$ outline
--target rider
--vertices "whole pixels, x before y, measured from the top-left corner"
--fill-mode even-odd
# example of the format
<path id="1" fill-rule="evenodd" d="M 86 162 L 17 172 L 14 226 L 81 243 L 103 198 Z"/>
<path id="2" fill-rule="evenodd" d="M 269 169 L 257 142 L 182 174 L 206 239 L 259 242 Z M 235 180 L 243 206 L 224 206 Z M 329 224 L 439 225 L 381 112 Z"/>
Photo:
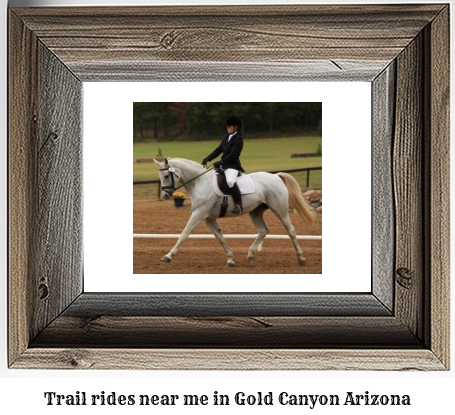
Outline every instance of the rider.
<path id="1" fill-rule="evenodd" d="M 238 117 L 232 116 L 227 119 L 226 126 L 228 135 L 223 139 L 218 147 L 208 156 L 203 159 L 202 164 L 205 165 L 210 161 L 223 153 L 220 161 L 218 161 L 213 164 L 215 168 L 222 167 L 225 172 L 226 180 L 235 204 L 234 209 L 230 212 L 240 214 L 242 211 L 242 200 L 241 193 L 236 181 L 239 171 L 244 172 L 239 159 L 243 146 L 243 139 L 240 132 L 241 126 L 241 121 Z"/>

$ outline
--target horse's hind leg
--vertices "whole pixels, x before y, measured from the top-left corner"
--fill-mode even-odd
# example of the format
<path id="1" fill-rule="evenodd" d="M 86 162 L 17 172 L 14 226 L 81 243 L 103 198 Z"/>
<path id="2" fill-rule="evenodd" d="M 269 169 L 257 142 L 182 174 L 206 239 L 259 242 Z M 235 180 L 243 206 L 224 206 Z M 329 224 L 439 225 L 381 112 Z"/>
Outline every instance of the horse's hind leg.
<path id="1" fill-rule="evenodd" d="M 299 245 L 296 235 L 294 227 L 289 216 L 287 207 L 283 207 L 279 209 L 275 209 L 271 208 L 272 210 L 277 216 L 280 219 L 293 243 L 297 256 L 299 264 L 304 265 L 306 261 L 304 257 L 303 258 L 303 253 Z"/>
<path id="2" fill-rule="evenodd" d="M 251 219 L 254 224 L 257 228 L 258 234 L 255 240 L 249 249 L 247 259 L 249 263 L 255 260 L 255 254 L 259 247 L 260 247 L 263 240 L 268 233 L 269 229 L 265 222 L 263 218 L 263 212 L 269 208 L 265 205 L 260 205 L 259 207 L 249 213 Z"/>
<path id="3" fill-rule="evenodd" d="M 228 257 L 227 263 L 226 266 L 230 267 L 235 266 L 235 264 L 233 260 L 233 253 L 228 246 L 215 219 L 206 219 L 205 222 L 206 224 L 213 233 L 215 236 L 217 240 L 224 249 Z"/>

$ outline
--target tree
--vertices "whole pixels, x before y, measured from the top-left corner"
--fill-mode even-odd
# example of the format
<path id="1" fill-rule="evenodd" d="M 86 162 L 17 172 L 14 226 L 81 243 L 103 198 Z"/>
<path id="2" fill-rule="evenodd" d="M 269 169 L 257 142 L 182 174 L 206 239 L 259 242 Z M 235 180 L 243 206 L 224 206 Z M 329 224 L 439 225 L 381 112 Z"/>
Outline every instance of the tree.
<path id="1" fill-rule="evenodd" d="M 141 139 L 150 134 L 155 139 L 189 139 L 202 140 L 218 138 L 225 133 L 225 121 L 230 116 L 235 115 L 241 118 L 244 132 L 246 137 L 264 136 L 264 134 L 277 136 L 301 134 L 311 132 L 317 132 L 321 130 L 322 109 L 322 102 L 298 102 L 294 103 L 270 102 L 194 102 L 190 103 L 174 102 L 170 103 L 162 102 L 138 102 L 133 104 L 134 135 L 135 139 L 139 134 Z"/>

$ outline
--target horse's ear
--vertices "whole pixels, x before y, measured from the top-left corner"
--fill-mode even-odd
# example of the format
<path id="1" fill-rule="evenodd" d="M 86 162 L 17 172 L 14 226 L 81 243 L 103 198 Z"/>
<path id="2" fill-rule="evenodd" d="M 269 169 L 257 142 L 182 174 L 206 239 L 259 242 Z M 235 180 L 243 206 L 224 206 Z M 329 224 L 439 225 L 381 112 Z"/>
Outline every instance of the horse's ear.
<path id="1" fill-rule="evenodd" d="M 167 157 L 166 159 L 165 157 L 165 161 L 164 161 L 166 166 L 169 164 L 168 161 Z"/>
<path id="2" fill-rule="evenodd" d="M 153 158 L 154 163 L 159 167 L 161 167 L 161 163 L 158 161 L 154 159 Z"/>

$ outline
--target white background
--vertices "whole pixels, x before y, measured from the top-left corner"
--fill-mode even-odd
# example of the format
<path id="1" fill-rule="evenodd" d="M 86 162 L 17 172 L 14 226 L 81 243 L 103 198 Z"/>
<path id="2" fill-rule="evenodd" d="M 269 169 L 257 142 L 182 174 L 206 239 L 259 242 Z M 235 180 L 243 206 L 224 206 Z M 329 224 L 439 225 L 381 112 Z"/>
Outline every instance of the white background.
<path id="1" fill-rule="evenodd" d="M 347 391 L 361 392 L 368 390 L 372 393 L 390 393 L 411 394 L 412 407 L 321 407 L 313 409 L 311 413 L 358 414 L 380 413 L 397 414 L 434 413 L 443 415 L 454 414 L 453 391 L 455 387 L 454 371 L 425 373 L 405 372 L 320 372 L 292 371 L 272 372 L 178 371 L 153 372 L 55 371 L 6 370 L 6 361 L 6 184 L 6 1 L 0 11 L 3 31 L 0 41 L 3 65 L 1 65 L 0 102 L 2 109 L 0 116 L 1 139 L 0 162 L 0 190 L 4 201 L 0 205 L 1 212 L 0 233 L 4 236 L 0 241 L 0 261 L 2 265 L 1 298 L 2 310 L 0 346 L 0 407 L 1 413 L 44 413 L 48 414 L 77 413 L 101 414 L 108 413 L 164 413 L 176 414 L 195 413 L 272 413 L 277 414 L 304 413 L 309 407 L 238 407 L 216 408 L 212 406 L 192 408 L 103 407 L 65 408 L 45 406 L 43 393 L 50 390 L 65 393 L 84 390 L 90 393 L 98 393 L 102 390 L 126 394 L 135 393 L 194 393 L 211 395 L 214 390 L 223 393 L 270 391 L 278 393 L 284 390 L 296 393 L 343 394 Z M 9 5 L 93 5 L 92 1 L 48 0 L 12 0 Z M 125 4 L 124 2 L 112 0 L 98 0 L 95 4 Z M 202 2 L 178 0 L 166 4 L 198 4 Z M 157 4 L 157 2 L 136 0 L 135 4 Z M 258 2 L 251 0 L 248 3 L 274 3 L 269 1 Z M 287 3 L 305 3 L 301 1 L 287 0 Z M 318 3 L 340 3 L 332 0 Z M 384 3 L 384 1 L 371 1 L 368 3 Z M 219 3 L 207 0 L 204 4 Z M 452 333 L 455 332 L 452 318 Z M 399 3 L 394 0 L 387 3 Z M 233 1 L 238 4 L 245 2 Z"/>
<path id="2" fill-rule="evenodd" d="M 84 83 L 84 291 L 135 292 L 139 291 L 170 292 L 174 291 L 213 292 L 371 292 L 371 244 L 365 242 L 371 239 L 371 84 L 363 82 L 261 83 L 182 83 L 172 83 L 172 88 L 166 83 Z M 133 102 L 190 102 L 196 98 L 201 102 L 216 102 L 232 95 L 233 90 L 237 91 L 234 98 L 238 102 L 246 102 L 253 97 L 255 102 L 323 102 L 323 178 L 324 200 L 323 237 L 323 274 L 309 275 L 284 274 L 267 276 L 232 274 L 225 278 L 215 278 L 210 274 L 133 275 L 132 225 L 132 112 Z M 294 250 L 289 240 L 289 261 L 296 261 Z M 346 189 L 355 189 L 356 199 L 354 206 Z M 167 239 L 162 242 L 171 249 L 176 241 Z M 174 261 L 185 261 L 184 254 L 178 254 Z M 217 242 L 213 251 L 224 254 Z M 179 215 L 177 210 L 169 208 L 169 215 Z M 107 176 L 99 186 L 100 173 Z M 302 220 L 298 215 L 292 215 L 292 221 Z M 266 245 L 264 252 L 274 244 L 271 240 Z M 305 254 L 305 241 L 299 242 Z M 160 259 L 150 257 L 150 264 Z M 223 219 L 218 223 L 223 230 Z M 157 233 L 152 228 L 148 233 Z M 347 181 L 355 177 L 355 182 Z"/>

